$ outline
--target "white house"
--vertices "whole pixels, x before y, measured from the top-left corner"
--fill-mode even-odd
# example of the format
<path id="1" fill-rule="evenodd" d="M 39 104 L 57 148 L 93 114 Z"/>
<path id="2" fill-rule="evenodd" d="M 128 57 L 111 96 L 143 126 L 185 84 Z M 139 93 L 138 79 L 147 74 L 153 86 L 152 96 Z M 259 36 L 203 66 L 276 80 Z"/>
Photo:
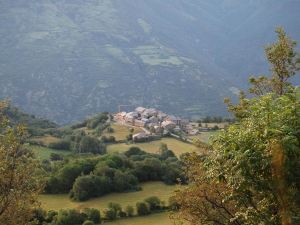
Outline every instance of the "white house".
<path id="1" fill-rule="evenodd" d="M 174 122 L 170 121 L 163 121 L 161 125 L 164 129 L 169 130 L 173 130 L 176 126 L 176 124 Z"/>

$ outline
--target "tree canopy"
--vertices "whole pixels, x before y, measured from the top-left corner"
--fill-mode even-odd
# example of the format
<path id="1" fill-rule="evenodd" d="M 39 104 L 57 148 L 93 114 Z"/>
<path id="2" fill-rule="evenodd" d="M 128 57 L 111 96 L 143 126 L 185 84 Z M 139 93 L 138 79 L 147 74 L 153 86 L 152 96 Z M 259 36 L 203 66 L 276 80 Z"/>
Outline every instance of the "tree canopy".
<path id="1" fill-rule="evenodd" d="M 22 225 L 28 224 L 32 217 L 34 207 L 37 206 L 37 196 L 42 188 L 42 184 L 37 173 L 38 163 L 34 158 L 32 152 L 24 148 L 23 141 L 26 136 L 25 128 L 21 126 L 12 127 L 8 126 L 9 122 L 7 118 L 3 115 L 3 110 L 8 105 L 4 102 L 0 102 L 0 224 L 15 225 Z"/>
<path id="2" fill-rule="evenodd" d="M 190 186 L 177 193 L 176 198 L 180 206 L 179 217 L 189 221 L 193 224 L 223 224 L 246 225 L 275 224 L 288 225 L 300 223 L 300 110 L 300 87 L 294 87 L 288 79 L 297 74 L 300 68 L 299 55 L 294 51 L 295 43 L 285 33 L 282 28 L 277 28 L 278 41 L 266 48 L 266 55 L 271 67 L 272 74 L 270 78 L 264 76 L 250 79 L 251 86 L 250 93 L 254 94 L 249 98 L 242 91 L 239 104 L 235 105 L 228 101 L 229 109 L 235 115 L 237 122 L 231 125 L 214 138 L 209 153 L 205 156 L 193 155 L 187 158 L 186 162 L 189 172 Z"/>

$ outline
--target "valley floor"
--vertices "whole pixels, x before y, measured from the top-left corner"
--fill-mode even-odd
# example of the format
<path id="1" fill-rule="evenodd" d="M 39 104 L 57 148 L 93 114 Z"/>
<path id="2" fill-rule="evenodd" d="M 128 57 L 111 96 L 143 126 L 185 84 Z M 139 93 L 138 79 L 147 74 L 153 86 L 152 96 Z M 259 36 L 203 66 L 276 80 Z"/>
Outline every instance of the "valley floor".
<path id="1" fill-rule="evenodd" d="M 128 205 L 135 207 L 136 202 L 141 201 L 148 197 L 155 196 L 159 197 L 163 201 L 167 204 L 169 197 L 173 195 L 174 191 L 179 188 L 179 186 L 173 185 L 167 185 L 161 182 L 148 182 L 141 185 L 142 187 L 142 191 L 125 193 L 115 193 L 106 195 L 102 197 L 91 199 L 87 201 L 83 202 L 74 202 L 69 198 L 68 194 L 50 195 L 41 195 L 40 200 L 42 204 L 41 206 L 46 210 L 51 210 L 70 209 L 74 208 L 77 209 L 92 208 L 96 208 L 102 211 L 107 208 L 108 203 L 112 202 L 120 204 L 124 209 Z"/>
<path id="2" fill-rule="evenodd" d="M 148 216 L 140 217 L 136 217 L 127 219 L 123 219 L 111 222 L 108 222 L 105 224 L 110 225 L 173 225 L 177 223 L 171 219 L 170 219 L 169 215 L 170 217 L 169 213 L 156 213 L 158 214 L 153 214 Z"/>

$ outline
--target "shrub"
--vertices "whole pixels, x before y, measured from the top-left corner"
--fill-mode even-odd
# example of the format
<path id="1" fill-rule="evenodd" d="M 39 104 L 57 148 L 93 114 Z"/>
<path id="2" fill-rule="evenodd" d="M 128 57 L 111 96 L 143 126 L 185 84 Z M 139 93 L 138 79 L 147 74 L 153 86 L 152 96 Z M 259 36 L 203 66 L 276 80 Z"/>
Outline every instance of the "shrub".
<path id="1" fill-rule="evenodd" d="M 61 140 L 59 141 L 50 143 L 48 146 L 50 148 L 58 150 L 70 150 L 71 146 L 71 145 L 70 141 L 66 140 Z"/>
<path id="2" fill-rule="evenodd" d="M 82 225 L 82 224 L 84 221 L 84 219 L 80 212 L 74 209 L 69 209 L 71 210 L 60 210 L 57 216 L 56 223 L 54 224 L 59 225 Z"/>
<path id="3" fill-rule="evenodd" d="M 132 217 L 134 214 L 134 208 L 132 206 L 128 205 L 125 210 L 126 213 L 128 217 Z"/>
<path id="4" fill-rule="evenodd" d="M 127 135 L 126 138 L 127 141 L 132 141 L 133 139 L 133 135 L 131 133 Z"/>
<path id="5" fill-rule="evenodd" d="M 136 177 L 131 174 L 127 172 L 123 172 L 119 170 L 115 173 L 115 175 L 113 181 L 114 190 L 118 192 L 122 192 L 128 190 L 136 190 L 138 185 L 138 181 Z"/>
<path id="6" fill-rule="evenodd" d="M 150 211 L 152 211 L 159 210 L 161 207 L 161 201 L 158 197 L 154 196 L 150 197 L 149 197 L 144 200 L 147 204 L 148 203 Z"/>
<path id="7" fill-rule="evenodd" d="M 107 132 L 110 133 L 114 133 L 114 129 L 113 128 L 109 126 L 107 129 Z"/>
<path id="8" fill-rule="evenodd" d="M 82 211 L 87 215 L 87 217 L 88 221 L 92 221 L 93 223 L 97 224 L 101 222 L 101 218 L 100 211 L 97 209 L 91 208 L 87 208 Z"/>
<path id="9" fill-rule="evenodd" d="M 126 212 L 125 212 L 121 210 L 121 211 L 118 212 L 118 216 L 121 218 L 123 218 L 127 216 Z"/>
<path id="10" fill-rule="evenodd" d="M 35 224 L 39 225 L 43 225 L 43 222 L 47 221 L 46 220 L 46 211 L 42 210 L 44 209 L 39 208 L 38 209 L 34 209 L 33 212 L 33 217 L 36 221 L 37 223 Z"/>
<path id="11" fill-rule="evenodd" d="M 89 153 L 100 154 L 104 154 L 106 151 L 105 146 L 101 144 L 99 140 L 96 138 L 88 136 L 84 136 L 81 140 L 79 144 L 79 150 L 78 148 L 79 153 Z"/>
<path id="12" fill-rule="evenodd" d="M 169 207 L 172 211 L 176 211 L 179 210 L 180 205 L 179 204 L 176 200 L 177 199 L 173 196 L 171 196 L 168 201 L 169 205 Z"/>
<path id="13" fill-rule="evenodd" d="M 130 147 L 124 154 L 128 157 L 130 157 L 136 155 L 143 155 L 147 154 L 146 152 L 142 150 L 138 147 L 132 146 L 134 147 Z"/>
<path id="14" fill-rule="evenodd" d="M 81 225 L 95 225 L 95 223 L 93 221 L 87 220 Z"/>
<path id="15" fill-rule="evenodd" d="M 83 201 L 87 200 L 92 197 L 97 197 L 105 194 L 109 192 L 109 189 L 110 185 L 109 180 L 105 177 L 101 177 L 93 175 L 87 175 L 85 176 L 81 176 L 76 179 L 70 194 L 72 199 L 76 200 L 77 201 Z"/>
<path id="16" fill-rule="evenodd" d="M 149 203 L 143 202 L 137 202 L 136 204 L 137 214 L 140 216 L 149 215 L 151 213 L 150 208 L 148 204 Z"/>
<path id="17" fill-rule="evenodd" d="M 120 204 L 111 202 L 111 203 L 108 204 L 108 210 L 107 208 L 104 212 L 105 216 L 106 219 L 111 220 L 115 220 L 122 210 L 122 208 Z"/>
<path id="18" fill-rule="evenodd" d="M 115 143 L 116 141 L 115 137 L 113 136 L 108 136 L 110 137 L 104 136 L 102 136 L 101 139 L 102 142 L 105 143 Z"/>
<path id="19" fill-rule="evenodd" d="M 106 219 L 109 220 L 115 220 L 117 217 L 117 213 L 114 209 L 110 208 L 105 210 L 104 209 L 104 214 Z"/>
<path id="20" fill-rule="evenodd" d="M 50 160 L 52 161 L 56 161 L 63 160 L 63 159 L 62 155 L 55 153 L 51 153 L 50 156 Z"/>
<path id="21" fill-rule="evenodd" d="M 58 212 L 51 210 L 49 210 L 46 217 L 46 221 L 47 223 L 51 223 L 58 214 Z"/>

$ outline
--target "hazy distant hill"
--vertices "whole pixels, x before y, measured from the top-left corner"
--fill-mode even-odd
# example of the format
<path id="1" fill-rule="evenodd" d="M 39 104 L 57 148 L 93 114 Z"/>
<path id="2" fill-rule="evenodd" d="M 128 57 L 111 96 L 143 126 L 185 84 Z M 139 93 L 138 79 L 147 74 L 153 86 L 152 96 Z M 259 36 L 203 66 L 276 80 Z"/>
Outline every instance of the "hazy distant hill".
<path id="1" fill-rule="evenodd" d="M 251 0 L 247 1 L 233 0 L 88 0 L 45 0 L 41 1 L 29 0 L 2 0 L 0 4 L 0 98 L 10 96 L 14 103 L 22 107 L 25 111 L 49 118 L 57 122 L 64 123 L 79 119 L 99 111 L 116 111 L 118 104 L 128 104 L 158 107 L 164 111 L 187 116 L 212 114 L 217 115 L 223 114 L 227 111 L 222 103 L 225 96 L 232 95 L 236 88 L 244 87 L 243 81 L 251 73 L 265 72 L 267 67 L 263 54 L 263 46 L 275 39 L 274 31 L 275 25 L 284 25 L 289 34 L 300 41 L 300 0 Z"/>
<path id="2" fill-rule="evenodd" d="M 58 125 L 48 120 L 36 117 L 36 116 L 25 113 L 13 106 L 10 106 L 4 110 L 4 114 L 9 120 L 10 125 L 13 126 L 20 124 L 24 125 L 29 133 L 36 133 L 40 130 L 44 130 L 58 127 Z"/>

